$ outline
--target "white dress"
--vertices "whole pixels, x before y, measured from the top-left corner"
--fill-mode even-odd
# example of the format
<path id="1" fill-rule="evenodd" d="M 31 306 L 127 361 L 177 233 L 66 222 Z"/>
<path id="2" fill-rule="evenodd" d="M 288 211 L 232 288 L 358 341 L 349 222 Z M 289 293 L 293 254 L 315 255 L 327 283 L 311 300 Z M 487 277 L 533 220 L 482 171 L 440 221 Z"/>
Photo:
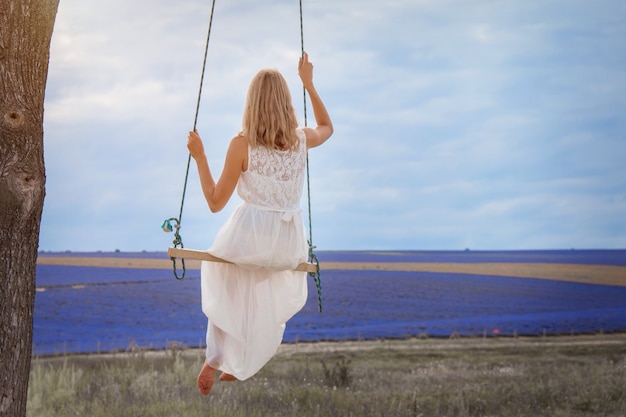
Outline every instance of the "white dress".
<path id="1" fill-rule="evenodd" d="M 304 306 L 307 298 L 306 272 L 292 271 L 297 265 L 307 260 L 308 247 L 300 207 L 306 164 L 306 140 L 303 130 L 297 129 L 299 144 L 297 150 L 280 151 L 261 146 L 254 148 L 248 147 L 248 170 L 242 173 L 237 186 L 237 193 L 243 200 L 217 234 L 209 253 L 234 263 L 203 262 L 201 272 L 202 308 L 208 319 L 206 358 L 210 366 L 244 380 L 254 375 L 271 359 L 281 344 L 286 322 Z"/>

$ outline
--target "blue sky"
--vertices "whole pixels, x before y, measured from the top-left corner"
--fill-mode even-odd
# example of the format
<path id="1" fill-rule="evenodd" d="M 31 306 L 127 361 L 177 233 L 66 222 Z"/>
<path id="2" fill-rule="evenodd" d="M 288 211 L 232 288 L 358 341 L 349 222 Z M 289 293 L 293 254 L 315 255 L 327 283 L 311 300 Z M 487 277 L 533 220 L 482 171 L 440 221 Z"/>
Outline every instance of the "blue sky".
<path id="1" fill-rule="evenodd" d="M 305 46 L 315 66 L 315 81 L 336 125 L 332 140 L 310 153 L 314 244 L 321 250 L 354 249 L 497 250 L 501 249 L 626 248 L 626 5 L 619 1 L 540 0 L 509 1 L 347 0 L 304 0 Z M 186 133 L 192 128 L 211 1 L 124 0 L 65 0 L 60 3 L 53 39 L 45 107 L 44 137 L 47 190 L 41 227 L 40 250 L 105 251 L 165 250 L 173 238 L 159 229 L 163 219 L 178 216 L 187 158 Z M 302 115 L 302 96 L 296 68 L 300 49 L 299 2 L 282 0 L 217 0 L 198 126 L 214 173 L 221 172 L 226 146 L 239 128 L 248 82 L 260 67 L 277 67 L 288 80 L 298 112 Z M 236 198 L 219 214 L 211 214 L 202 197 L 193 163 L 180 232 L 186 247 L 209 248 L 217 230 L 238 202 Z"/>

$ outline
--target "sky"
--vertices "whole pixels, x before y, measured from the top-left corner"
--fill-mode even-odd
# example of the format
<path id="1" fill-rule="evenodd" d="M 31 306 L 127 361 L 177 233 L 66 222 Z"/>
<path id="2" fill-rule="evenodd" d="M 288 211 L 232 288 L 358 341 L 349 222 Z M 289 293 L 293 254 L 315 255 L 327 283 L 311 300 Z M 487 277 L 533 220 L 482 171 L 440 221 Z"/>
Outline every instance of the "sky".
<path id="1" fill-rule="evenodd" d="M 626 2 L 604 0 L 385 0 L 303 0 L 304 45 L 313 63 L 315 84 L 332 118 L 336 130 L 329 141 L 309 154 L 313 242 L 319 250 L 486 250 L 626 248 Z M 179 215 L 187 161 L 186 136 L 193 126 L 211 3 L 207 0 L 62 0 L 60 4 L 53 35 L 44 116 L 44 147 L 47 182 L 40 236 L 41 251 L 165 251 L 174 237 L 161 231 L 162 220 Z M 219 176 L 229 141 L 239 131 L 246 92 L 251 79 L 261 67 L 278 68 L 287 80 L 298 115 L 303 124 L 303 96 L 297 73 L 300 44 L 299 3 L 294 0 L 216 0 L 197 128 L 203 138 L 211 170 Z M 180 231 L 185 248 L 206 249 L 239 200 L 236 195 L 221 213 L 212 214 L 204 201 L 192 160 Z M 308 125 L 315 124 L 309 103 Z M 302 203 L 306 219 L 306 191 Z"/>

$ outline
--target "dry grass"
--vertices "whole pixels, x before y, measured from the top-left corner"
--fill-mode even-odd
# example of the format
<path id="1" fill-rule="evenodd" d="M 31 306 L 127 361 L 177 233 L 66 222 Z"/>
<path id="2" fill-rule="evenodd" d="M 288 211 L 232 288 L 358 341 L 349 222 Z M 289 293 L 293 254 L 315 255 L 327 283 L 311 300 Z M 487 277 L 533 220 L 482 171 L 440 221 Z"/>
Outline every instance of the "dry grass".
<path id="1" fill-rule="evenodd" d="M 322 264 L 323 269 L 354 270 L 412 271 L 468 274 L 475 275 L 486 275 L 528 278 L 549 279 L 563 281 L 609 285 L 626 286 L 626 267 L 621 266 L 599 265 L 560 264 L 550 263 L 428 263 L 424 262 L 416 263 L 391 262 L 385 263 L 358 263 L 339 262 Z"/>
<path id="2" fill-rule="evenodd" d="M 626 286 L 626 267 L 605 265 L 588 265 L 541 263 L 438 263 L 416 262 L 322 262 L 320 266 L 322 270 L 370 270 L 393 271 L 411 271 L 453 273 L 547 279 L 596 284 Z M 172 262 L 167 259 L 88 257 L 47 257 L 41 254 L 38 259 L 38 264 L 45 265 L 60 265 L 129 268 L 172 269 Z M 186 260 L 186 268 L 191 269 L 200 269 L 200 261 L 192 260 Z"/>
<path id="3" fill-rule="evenodd" d="M 302 344 L 284 345 L 278 354 L 259 374 L 245 382 L 218 383 L 209 397 L 201 397 L 195 386 L 195 378 L 203 359 L 201 351 L 179 349 L 176 345 L 164 352 L 136 352 L 124 354 L 43 358 L 33 360 L 28 408 L 28 416 L 205 416 L 460 416 L 626 416 L 626 334 L 570 337 L 528 338 L 413 339 L 409 340 Z"/>

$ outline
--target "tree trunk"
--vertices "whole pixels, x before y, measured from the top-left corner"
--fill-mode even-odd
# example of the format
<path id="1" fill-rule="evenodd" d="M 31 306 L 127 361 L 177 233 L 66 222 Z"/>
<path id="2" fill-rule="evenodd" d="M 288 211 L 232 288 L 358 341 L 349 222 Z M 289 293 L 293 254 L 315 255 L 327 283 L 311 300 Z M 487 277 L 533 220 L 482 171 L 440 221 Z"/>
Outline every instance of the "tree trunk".
<path id="1" fill-rule="evenodd" d="M 45 191 L 45 177 L 43 153 L 43 106 L 49 59 L 50 42 L 59 0 L 0 0 L 0 281 L 0 416 L 25 416 L 31 358 L 36 266 L 41 215 Z"/>

